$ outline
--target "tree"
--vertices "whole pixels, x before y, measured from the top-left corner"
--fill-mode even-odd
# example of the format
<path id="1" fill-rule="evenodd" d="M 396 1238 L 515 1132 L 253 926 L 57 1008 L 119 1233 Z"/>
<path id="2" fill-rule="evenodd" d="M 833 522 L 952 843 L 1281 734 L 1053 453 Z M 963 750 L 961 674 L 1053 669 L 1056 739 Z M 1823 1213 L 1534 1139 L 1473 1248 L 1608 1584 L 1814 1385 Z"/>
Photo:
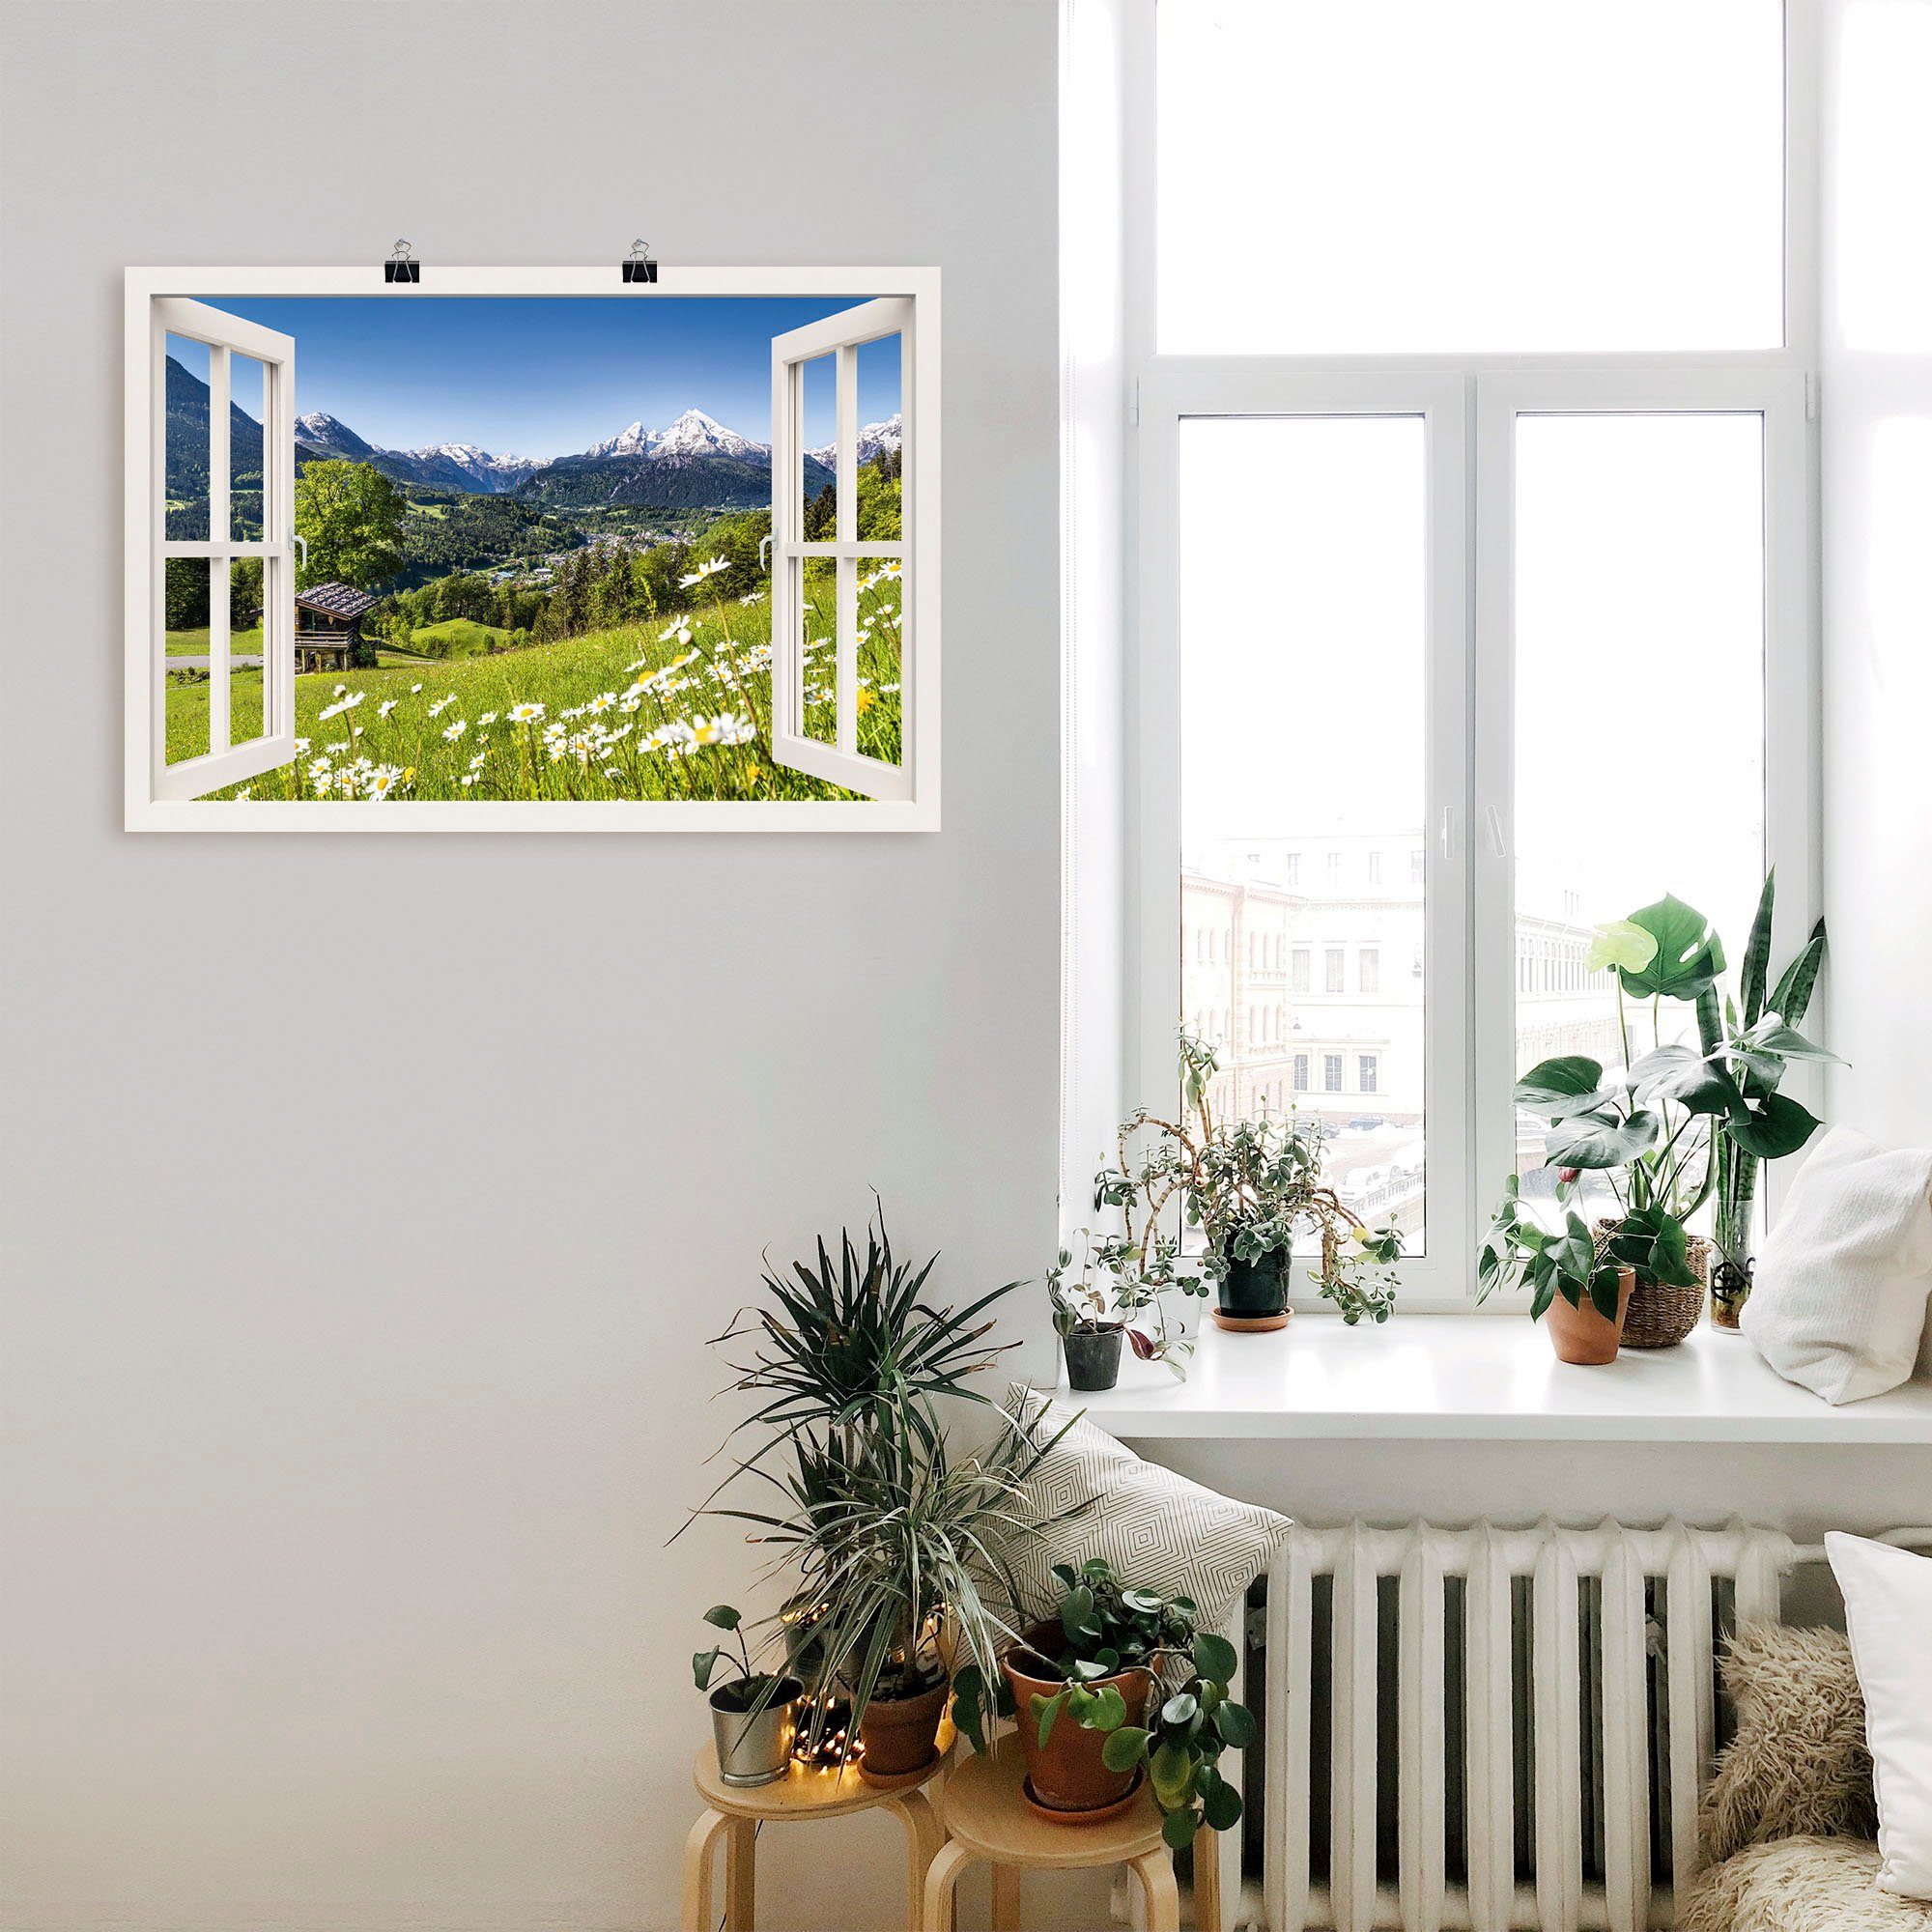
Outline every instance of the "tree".
<path id="1" fill-rule="evenodd" d="M 307 560 L 300 577 L 302 586 L 336 580 L 371 591 L 396 576 L 404 566 L 403 529 L 407 501 L 391 480 L 370 466 L 337 460 L 310 463 L 296 481 L 295 529 L 307 545 Z"/>
<path id="2" fill-rule="evenodd" d="M 231 631 L 241 631 L 252 628 L 261 623 L 264 593 L 264 566 L 261 557 L 239 557 L 232 560 L 230 567 L 230 601 L 229 615 Z"/>

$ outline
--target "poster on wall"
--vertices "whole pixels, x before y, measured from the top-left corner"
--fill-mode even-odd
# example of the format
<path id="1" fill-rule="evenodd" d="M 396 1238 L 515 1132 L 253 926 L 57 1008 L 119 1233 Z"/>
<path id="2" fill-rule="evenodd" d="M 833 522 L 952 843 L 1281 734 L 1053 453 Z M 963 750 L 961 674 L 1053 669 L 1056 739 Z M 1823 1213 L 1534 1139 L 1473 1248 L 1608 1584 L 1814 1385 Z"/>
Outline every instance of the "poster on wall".
<path id="1" fill-rule="evenodd" d="M 650 285 L 603 270 L 441 270 L 426 264 L 413 284 L 386 284 L 380 270 L 130 270 L 128 274 L 128 502 L 126 823 L 132 830 L 936 830 L 939 822 L 938 270 L 666 270 Z"/>

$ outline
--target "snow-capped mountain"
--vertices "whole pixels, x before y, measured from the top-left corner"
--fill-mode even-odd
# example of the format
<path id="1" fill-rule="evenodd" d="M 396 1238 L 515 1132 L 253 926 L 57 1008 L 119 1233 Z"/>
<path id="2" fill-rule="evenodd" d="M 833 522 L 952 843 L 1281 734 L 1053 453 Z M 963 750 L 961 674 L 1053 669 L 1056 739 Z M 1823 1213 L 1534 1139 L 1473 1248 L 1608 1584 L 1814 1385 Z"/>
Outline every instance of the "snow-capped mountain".
<path id="1" fill-rule="evenodd" d="M 871 461 L 880 454 L 898 451 L 902 442 L 902 413 L 896 411 L 890 418 L 866 425 L 859 430 L 856 448 L 857 460 L 862 465 Z M 805 453 L 828 468 L 834 467 L 836 453 L 834 445 L 828 444 Z"/>
<path id="2" fill-rule="evenodd" d="M 297 416 L 295 426 L 298 441 L 327 457 L 348 460 L 365 461 L 377 453 L 375 448 L 338 419 L 325 412 L 315 412 Z"/>
<path id="3" fill-rule="evenodd" d="M 700 410 L 692 408 L 664 429 L 649 429 L 639 419 L 613 437 L 593 444 L 581 454 L 586 459 L 722 456 L 750 461 L 769 460 L 769 446 L 752 440 L 727 428 Z"/>
<path id="4" fill-rule="evenodd" d="M 541 466 L 531 458 L 509 454 L 495 455 L 471 443 L 445 443 L 400 453 L 419 467 L 422 481 L 450 483 L 481 493 L 499 494 L 514 490 Z"/>

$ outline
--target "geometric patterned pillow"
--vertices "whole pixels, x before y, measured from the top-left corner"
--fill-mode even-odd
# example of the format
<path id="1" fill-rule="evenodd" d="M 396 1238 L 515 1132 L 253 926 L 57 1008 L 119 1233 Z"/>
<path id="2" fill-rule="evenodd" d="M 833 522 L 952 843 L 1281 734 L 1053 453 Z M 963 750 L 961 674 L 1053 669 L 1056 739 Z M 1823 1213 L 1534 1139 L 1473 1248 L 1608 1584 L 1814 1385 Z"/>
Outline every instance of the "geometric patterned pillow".
<path id="1" fill-rule="evenodd" d="M 1030 1621 L 1046 1613 L 1059 1592 L 1050 1571 L 1057 1562 L 1078 1566 L 1092 1556 L 1106 1558 L 1123 1582 L 1167 1596 L 1185 1595 L 1197 1604 L 1199 1630 L 1219 1633 L 1232 1617 L 1255 1577 L 1265 1570 L 1291 1530 L 1290 1520 L 1264 1508 L 1230 1499 L 1167 1468 L 1146 1462 L 1073 1409 L 1018 1382 L 1009 1391 L 1006 1410 L 1038 1443 L 1072 1423 L 1028 1480 L 1029 1504 L 1012 1513 L 1033 1525 L 1092 1496 L 1094 1500 L 1068 1520 L 1003 1538 L 1003 1552 L 1019 1585 L 1022 1611 Z"/>

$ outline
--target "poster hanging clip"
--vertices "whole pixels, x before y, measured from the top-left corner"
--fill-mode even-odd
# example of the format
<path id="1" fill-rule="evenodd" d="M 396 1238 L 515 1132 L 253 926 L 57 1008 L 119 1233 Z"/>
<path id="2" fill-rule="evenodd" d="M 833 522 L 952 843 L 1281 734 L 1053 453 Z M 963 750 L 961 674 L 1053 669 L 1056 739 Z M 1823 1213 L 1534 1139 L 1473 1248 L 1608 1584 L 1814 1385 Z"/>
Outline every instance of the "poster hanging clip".
<path id="1" fill-rule="evenodd" d="M 384 264 L 384 284 L 418 284 L 420 279 L 420 263 L 413 257 L 408 241 L 398 239 L 390 256 Z"/>
<path id="2" fill-rule="evenodd" d="M 658 262 L 648 254 L 648 245 L 642 239 L 634 241 L 629 255 L 619 266 L 623 283 L 642 283 L 655 284 L 658 280 Z"/>

